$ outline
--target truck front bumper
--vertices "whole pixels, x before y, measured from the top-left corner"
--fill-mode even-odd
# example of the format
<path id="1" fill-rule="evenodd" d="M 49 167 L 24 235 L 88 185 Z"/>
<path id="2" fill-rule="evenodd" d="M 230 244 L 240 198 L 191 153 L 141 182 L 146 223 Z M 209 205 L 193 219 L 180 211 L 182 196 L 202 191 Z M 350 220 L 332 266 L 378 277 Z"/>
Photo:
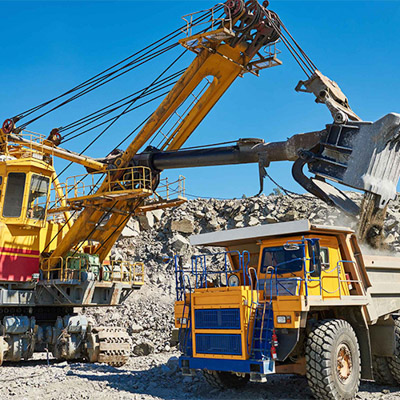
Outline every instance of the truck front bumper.
<path id="1" fill-rule="evenodd" d="M 228 359 L 202 358 L 182 356 L 179 359 L 179 365 L 183 373 L 188 373 L 192 370 L 201 369 L 201 370 L 206 369 L 212 371 L 222 371 L 242 373 L 254 373 L 264 375 L 275 373 L 275 363 L 273 359 L 259 360 L 236 360 Z"/>

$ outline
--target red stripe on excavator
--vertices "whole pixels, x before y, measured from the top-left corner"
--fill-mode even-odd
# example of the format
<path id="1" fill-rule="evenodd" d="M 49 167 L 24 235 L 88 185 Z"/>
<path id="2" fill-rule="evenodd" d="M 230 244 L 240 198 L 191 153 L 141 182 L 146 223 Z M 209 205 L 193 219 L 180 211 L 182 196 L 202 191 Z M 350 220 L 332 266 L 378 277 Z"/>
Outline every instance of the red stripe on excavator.
<path id="1" fill-rule="evenodd" d="M 17 254 L 15 255 L 8 255 L 0 253 L 0 280 L 7 281 L 27 281 L 32 279 L 32 275 L 39 272 L 39 257 L 26 256 Z"/>

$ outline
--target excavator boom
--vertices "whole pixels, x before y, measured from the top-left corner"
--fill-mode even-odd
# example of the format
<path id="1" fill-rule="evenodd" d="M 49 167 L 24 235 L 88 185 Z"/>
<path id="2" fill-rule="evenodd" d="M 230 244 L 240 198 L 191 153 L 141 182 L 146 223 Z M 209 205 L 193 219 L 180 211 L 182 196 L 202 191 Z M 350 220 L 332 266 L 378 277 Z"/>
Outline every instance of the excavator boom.
<path id="1" fill-rule="evenodd" d="M 197 27 L 193 19 L 186 16 L 188 23 L 186 31 L 187 37 L 180 40 L 181 44 L 197 56 L 120 157 L 114 159 L 111 171 L 96 192 L 96 205 L 91 198 L 83 201 L 83 208 L 74 224 L 58 245 L 47 261 L 50 268 L 56 265 L 59 259 L 81 243 L 90 240 L 98 243 L 92 250 L 103 261 L 131 216 L 136 212 L 143 203 L 143 196 L 126 199 L 110 201 L 110 182 L 122 182 L 127 168 L 134 164 L 132 160 L 141 148 L 158 132 L 164 139 L 159 150 L 179 150 L 196 128 L 234 81 L 245 73 L 258 74 L 260 70 L 280 64 L 273 49 L 262 55 L 260 51 L 264 46 L 273 45 L 279 38 L 279 27 L 276 22 L 278 18 L 275 13 L 266 9 L 255 0 L 245 2 L 241 1 L 229 1 L 224 6 L 225 17 L 221 19 L 211 19 L 211 29 L 193 34 Z M 161 129 L 183 104 L 186 108 L 184 116 L 178 115 L 178 122 L 165 134 Z M 151 189 L 156 189 L 159 179 L 158 174 L 153 172 Z M 199 95 L 194 93 L 203 82 L 207 88 Z M 101 233 L 96 230 L 103 221 Z M 99 208 L 99 203 L 108 207 Z"/>

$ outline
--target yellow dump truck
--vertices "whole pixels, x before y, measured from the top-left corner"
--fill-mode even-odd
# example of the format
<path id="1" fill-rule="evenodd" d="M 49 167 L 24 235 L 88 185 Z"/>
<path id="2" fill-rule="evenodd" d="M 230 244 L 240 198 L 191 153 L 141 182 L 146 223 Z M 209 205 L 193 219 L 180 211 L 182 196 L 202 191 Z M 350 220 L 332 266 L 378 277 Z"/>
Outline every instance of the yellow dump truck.
<path id="1" fill-rule="evenodd" d="M 181 351 L 180 366 L 184 374 L 193 374 L 195 370 L 202 370 L 207 381 L 218 388 L 236 388 L 244 386 L 248 381 L 265 382 L 268 374 L 277 373 L 305 375 L 316 399 L 353 399 L 358 391 L 360 379 L 372 379 L 381 384 L 400 383 L 400 321 L 396 314 L 400 308 L 400 258 L 365 254 L 361 252 L 354 232 L 348 228 L 313 225 L 307 220 L 302 220 L 200 234 L 191 237 L 191 245 L 224 247 L 225 251 L 212 256 L 200 255 L 192 257 L 190 266 L 185 266 L 178 255 L 174 257 L 176 275 L 175 336 Z"/>

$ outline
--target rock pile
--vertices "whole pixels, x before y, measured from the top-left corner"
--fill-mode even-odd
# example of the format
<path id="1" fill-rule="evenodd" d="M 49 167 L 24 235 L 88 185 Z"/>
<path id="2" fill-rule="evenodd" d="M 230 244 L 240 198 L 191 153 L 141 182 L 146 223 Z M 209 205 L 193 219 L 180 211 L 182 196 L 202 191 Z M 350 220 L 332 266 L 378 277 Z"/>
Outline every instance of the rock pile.
<path id="1" fill-rule="evenodd" d="M 173 264 L 165 262 L 165 258 L 172 257 L 175 252 L 183 256 L 186 263 L 193 254 L 212 251 L 208 249 L 197 249 L 190 246 L 188 237 L 192 234 L 250 226 L 303 219 L 307 218 L 316 224 L 355 227 L 356 221 L 311 196 L 295 196 L 271 195 L 254 198 L 227 200 L 203 199 L 192 200 L 174 209 L 159 210 L 151 212 L 131 220 L 112 251 L 112 256 L 116 259 L 125 259 L 145 262 L 146 272 L 145 287 L 133 294 L 124 305 L 117 309 L 103 310 L 99 309 L 89 312 L 102 324 L 126 326 L 134 341 L 133 352 L 138 356 L 156 352 L 168 351 L 170 347 L 169 342 L 171 331 L 173 327 L 173 303 L 175 299 L 175 284 Z M 400 251 L 400 201 L 393 201 L 389 208 L 385 229 L 388 242 L 395 251 Z M 348 193 L 356 202 L 361 203 L 361 196 L 356 193 Z"/>

